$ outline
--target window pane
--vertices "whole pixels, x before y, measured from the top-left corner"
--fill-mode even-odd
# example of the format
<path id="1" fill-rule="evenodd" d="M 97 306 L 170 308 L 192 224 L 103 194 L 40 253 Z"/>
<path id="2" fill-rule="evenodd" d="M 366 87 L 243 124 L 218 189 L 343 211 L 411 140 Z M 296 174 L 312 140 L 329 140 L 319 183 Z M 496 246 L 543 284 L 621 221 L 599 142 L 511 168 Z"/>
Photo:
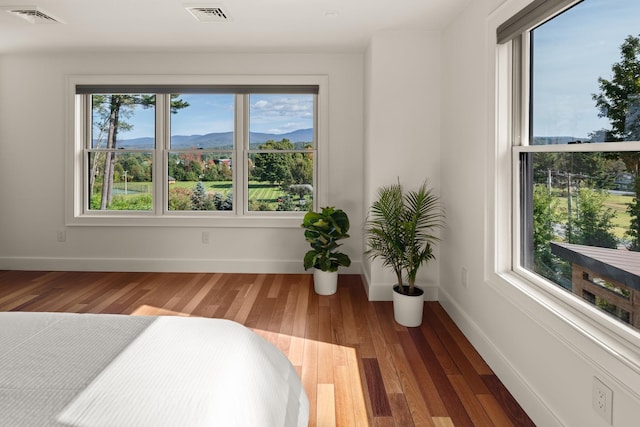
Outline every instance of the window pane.
<path id="1" fill-rule="evenodd" d="M 153 208 L 152 193 L 152 165 L 153 153 L 145 150 L 153 150 L 155 146 L 155 96 L 150 94 L 93 94 L 91 98 L 91 112 L 92 122 L 90 151 L 88 155 L 88 189 L 87 193 L 89 210 L 134 210 L 149 211 Z"/>
<path id="2" fill-rule="evenodd" d="M 635 178 L 626 171 L 623 156 L 640 158 L 640 152 L 587 152 L 583 153 L 526 153 L 522 155 L 523 171 L 523 205 L 529 207 L 523 221 L 526 231 L 532 238 L 524 238 L 523 265 L 533 271 L 582 298 L 592 303 L 625 322 L 640 328 L 640 307 L 632 307 L 633 293 L 640 292 L 640 253 L 636 247 L 638 210 L 635 189 Z"/>
<path id="3" fill-rule="evenodd" d="M 532 31 L 532 78 L 531 103 L 532 107 L 531 144 L 565 144 L 571 141 L 588 141 L 592 142 L 640 140 L 640 70 L 638 54 L 638 27 L 637 18 L 640 13 L 640 3 L 636 0 L 586 0 Z M 623 65 L 618 74 L 612 71 L 616 63 Z M 625 59 L 621 51 L 622 45 L 627 45 L 626 51 L 629 56 Z"/>
<path id="4" fill-rule="evenodd" d="M 251 94 L 250 99 L 250 147 L 253 148 L 269 140 L 279 140 L 286 139 L 293 143 L 298 148 L 309 145 L 314 148 L 314 102 L 315 96 L 311 94 L 285 94 L 281 95 Z"/>
<path id="5" fill-rule="evenodd" d="M 169 152 L 168 203 L 168 208 L 175 211 L 226 210 L 233 210 L 232 189 L 232 160 L 233 152 L 218 152 L 186 151 L 186 152 Z"/>
<path id="6" fill-rule="evenodd" d="M 229 150 L 234 148 L 234 95 L 230 94 L 179 94 L 171 96 L 172 107 L 171 124 L 171 148 L 175 150 L 202 149 L 208 150 L 219 149 Z"/>
<path id="7" fill-rule="evenodd" d="M 92 102 L 92 131 L 91 148 L 102 149 L 155 149 L 155 95 L 149 94 L 117 94 L 99 95 L 93 94 L 91 98 Z"/>
<path id="8" fill-rule="evenodd" d="M 152 160 L 153 152 L 125 152 L 103 151 L 93 151 L 88 153 L 88 161 L 91 166 L 89 178 L 89 210 L 125 210 L 150 211 L 153 207 Z"/>
<path id="9" fill-rule="evenodd" d="M 314 189 L 314 155 L 315 151 L 314 126 L 315 94 L 285 94 L 279 95 L 251 94 L 249 100 L 250 107 L 249 138 L 250 153 L 248 160 L 249 178 L 248 211 L 291 211 L 308 210 L 313 208 Z"/>
<path id="10" fill-rule="evenodd" d="M 312 209 L 314 192 L 313 183 L 313 154 L 296 152 L 278 153 L 273 152 L 263 153 L 250 153 L 249 160 L 249 201 L 248 210 L 253 211 L 304 211 Z"/>
<path id="11" fill-rule="evenodd" d="M 172 96 L 171 135 L 170 143 L 172 150 L 168 156 L 168 209 L 172 211 L 200 211 L 233 210 L 233 178 L 232 163 L 234 144 L 234 133 L 235 97 L 231 94 L 181 94 Z"/>

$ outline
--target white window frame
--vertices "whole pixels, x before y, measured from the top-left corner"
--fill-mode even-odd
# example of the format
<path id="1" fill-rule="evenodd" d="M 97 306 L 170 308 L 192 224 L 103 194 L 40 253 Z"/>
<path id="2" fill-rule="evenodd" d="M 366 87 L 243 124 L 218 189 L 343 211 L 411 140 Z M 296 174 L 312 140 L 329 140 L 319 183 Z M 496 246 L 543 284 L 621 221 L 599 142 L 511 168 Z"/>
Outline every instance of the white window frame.
<path id="1" fill-rule="evenodd" d="M 316 149 L 314 175 L 315 194 L 313 208 L 326 205 L 328 198 L 328 119 L 329 115 L 328 94 L 328 75 L 235 75 L 229 76 L 203 75 L 70 75 L 66 77 L 66 96 L 65 105 L 67 121 L 66 126 L 67 141 L 65 188 L 65 220 L 67 226 L 126 226 L 201 227 L 277 227 L 288 228 L 299 227 L 304 212 L 250 212 L 244 207 L 234 207 L 234 212 L 212 212 L 208 215 L 198 212 L 167 211 L 163 205 L 163 197 L 157 197 L 160 191 L 165 192 L 167 184 L 160 177 L 167 175 L 165 157 L 167 150 L 157 150 L 154 162 L 154 209 L 150 211 L 89 211 L 84 207 L 85 169 L 83 162 L 87 128 L 90 133 L 90 118 L 86 117 L 83 95 L 76 95 L 76 87 L 80 85 L 111 85 L 116 86 L 139 85 L 246 86 L 271 85 L 278 86 L 317 85 L 318 89 L 315 116 Z M 237 145 L 234 154 L 234 164 L 239 165 L 246 157 L 245 140 L 248 134 L 248 124 L 243 119 L 248 117 L 248 110 L 244 115 L 236 114 L 236 125 Z M 238 199 L 239 186 L 248 184 L 244 168 L 234 167 L 234 205 Z M 158 124 L 163 122 L 156 120 L 156 138 L 163 142 L 166 130 Z M 163 114 L 162 97 L 158 97 L 155 115 Z M 246 109 L 249 105 L 241 105 L 240 109 Z M 236 102 L 243 97 L 236 96 Z"/>
<path id="2" fill-rule="evenodd" d="M 531 3 L 531 0 L 513 0 L 507 2 L 490 15 L 487 36 L 488 56 L 494 60 L 490 65 L 490 74 L 494 79 L 489 87 L 494 87 L 494 110 L 490 116 L 495 126 L 489 132 L 487 199 L 488 215 L 486 239 L 485 280 L 489 285 L 506 298 L 514 302 L 521 310 L 541 324 L 557 338 L 579 353 L 583 353 L 583 339 L 599 347 L 626 367 L 640 374 L 640 333 L 605 314 L 592 305 L 568 293 L 549 281 L 521 267 L 520 190 L 519 155 L 524 151 L 594 151 L 595 144 L 554 147 L 528 146 L 528 57 L 526 36 L 501 44 L 496 44 L 496 30 L 505 22 Z M 624 378 L 624 374 L 605 360 L 599 360 L 596 355 L 582 355 L 591 362 L 606 369 L 619 378 Z M 601 151 L 638 151 L 640 146 L 626 143 L 607 143 Z M 525 45 L 523 50 L 513 47 L 519 44 Z M 541 316 L 542 311 L 553 316 Z"/>

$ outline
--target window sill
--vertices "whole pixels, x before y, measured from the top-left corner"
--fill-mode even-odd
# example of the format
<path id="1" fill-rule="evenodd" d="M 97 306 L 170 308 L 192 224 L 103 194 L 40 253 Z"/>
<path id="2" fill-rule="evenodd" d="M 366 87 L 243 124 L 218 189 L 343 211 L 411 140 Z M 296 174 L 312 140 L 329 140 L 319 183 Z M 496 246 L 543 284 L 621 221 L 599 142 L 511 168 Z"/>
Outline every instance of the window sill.
<path id="1" fill-rule="evenodd" d="M 629 369 L 636 375 L 640 375 L 640 333 L 626 327 L 594 307 L 575 298 L 570 294 L 525 271 L 505 271 L 495 273 L 487 282 L 495 290 L 510 301 L 534 322 L 549 332 L 557 339 L 595 367 L 607 372 L 614 378 L 622 380 L 629 377 Z M 637 398 L 640 398 L 638 391 L 630 388 L 619 380 L 619 385 Z M 595 346 L 604 352 L 595 352 L 586 350 Z M 611 357 L 620 363 L 611 364 Z"/>
<path id="2" fill-rule="evenodd" d="M 111 227 L 169 227 L 220 228 L 299 228 L 303 217 L 304 213 L 294 214 L 284 214 L 280 216 L 267 216 L 258 214 L 240 217 L 235 215 L 223 216 L 185 216 L 177 215 L 173 216 L 167 215 L 162 216 L 138 215 L 85 215 L 68 218 L 66 226 Z"/>

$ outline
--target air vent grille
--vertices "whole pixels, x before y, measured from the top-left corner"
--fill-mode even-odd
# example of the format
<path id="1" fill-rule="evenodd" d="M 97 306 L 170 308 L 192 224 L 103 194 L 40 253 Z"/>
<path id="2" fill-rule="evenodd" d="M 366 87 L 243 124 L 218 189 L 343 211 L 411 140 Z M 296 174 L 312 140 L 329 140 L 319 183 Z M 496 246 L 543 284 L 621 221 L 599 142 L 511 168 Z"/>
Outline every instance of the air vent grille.
<path id="1" fill-rule="evenodd" d="M 205 22 L 226 22 L 231 20 L 231 18 L 227 12 L 220 6 L 185 6 L 186 10 L 194 16 L 198 21 Z"/>
<path id="2" fill-rule="evenodd" d="M 25 20 L 33 24 L 45 24 L 60 23 L 60 21 L 46 13 L 38 8 L 26 8 L 20 9 L 16 8 L 8 9 L 8 12 Z"/>

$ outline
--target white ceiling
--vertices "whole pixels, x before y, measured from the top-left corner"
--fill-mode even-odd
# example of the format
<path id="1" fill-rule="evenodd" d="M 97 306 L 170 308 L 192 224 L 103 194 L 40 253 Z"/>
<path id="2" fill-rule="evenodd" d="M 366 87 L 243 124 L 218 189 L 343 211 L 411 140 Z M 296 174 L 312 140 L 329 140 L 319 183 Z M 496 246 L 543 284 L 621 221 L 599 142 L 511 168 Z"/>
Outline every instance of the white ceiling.
<path id="1" fill-rule="evenodd" d="M 436 30 L 447 24 L 470 0 L 227 0 L 207 2 L 199 1 L 155 0 L 0 0 L 0 53 L 33 51 L 104 50 L 132 51 L 147 50 L 170 50 L 244 52 L 358 52 L 364 50 L 372 34 L 380 30 L 403 29 L 417 29 Z M 228 22 L 200 23 L 185 9 L 185 5 L 220 6 L 231 18 Z M 58 24 L 33 24 L 9 13 L 5 9 L 35 7 L 62 22 Z"/>

